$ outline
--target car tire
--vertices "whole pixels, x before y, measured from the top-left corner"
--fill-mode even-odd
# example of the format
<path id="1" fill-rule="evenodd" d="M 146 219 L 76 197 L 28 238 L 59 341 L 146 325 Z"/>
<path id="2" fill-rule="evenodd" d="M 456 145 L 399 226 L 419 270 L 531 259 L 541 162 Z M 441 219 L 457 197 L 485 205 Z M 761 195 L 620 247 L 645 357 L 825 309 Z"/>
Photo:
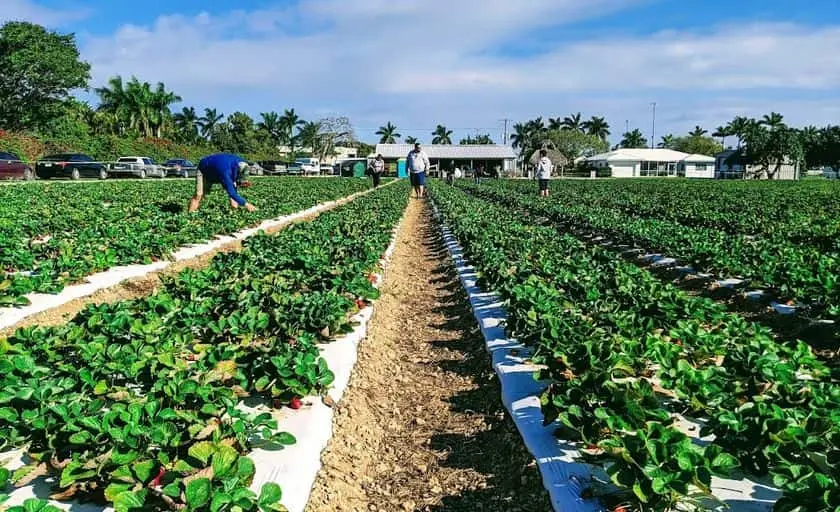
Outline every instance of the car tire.
<path id="1" fill-rule="evenodd" d="M 106 170 L 105 169 L 101 169 L 99 172 L 99 179 L 101 180 L 105 180 L 108 178 L 108 174 Z"/>
<path id="2" fill-rule="evenodd" d="M 73 168 L 71 171 L 71 179 L 74 180 L 78 180 L 82 177 L 78 168 Z"/>
<path id="3" fill-rule="evenodd" d="M 30 168 L 26 168 L 24 171 L 23 178 L 26 181 L 31 181 L 35 179 L 35 175 L 34 171 Z"/>
<path id="4" fill-rule="evenodd" d="M 140 180 L 141 179 L 145 179 L 147 175 L 145 170 L 141 170 L 138 176 Z"/>

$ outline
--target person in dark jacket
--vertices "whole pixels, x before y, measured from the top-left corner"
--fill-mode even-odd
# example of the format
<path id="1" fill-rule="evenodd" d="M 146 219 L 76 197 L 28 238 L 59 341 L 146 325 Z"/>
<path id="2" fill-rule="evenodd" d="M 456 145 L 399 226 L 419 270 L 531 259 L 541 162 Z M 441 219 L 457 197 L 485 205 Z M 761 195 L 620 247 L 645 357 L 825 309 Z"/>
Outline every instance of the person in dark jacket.
<path id="1" fill-rule="evenodd" d="M 220 183 L 230 198 L 230 204 L 232 208 L 244 207 L 250 212 L 257 211 L 255 207 L 238 194 L 237 189 L 243 182 L 249 167 L 247 162 L 238 156 L 227 153 L 218 153 L 204 157 L 200 160 L 196 177 L 196 187 L 195 194 L 189 204 L 189 213 L 197 210 L 205 194 L 214 183 Z"/>

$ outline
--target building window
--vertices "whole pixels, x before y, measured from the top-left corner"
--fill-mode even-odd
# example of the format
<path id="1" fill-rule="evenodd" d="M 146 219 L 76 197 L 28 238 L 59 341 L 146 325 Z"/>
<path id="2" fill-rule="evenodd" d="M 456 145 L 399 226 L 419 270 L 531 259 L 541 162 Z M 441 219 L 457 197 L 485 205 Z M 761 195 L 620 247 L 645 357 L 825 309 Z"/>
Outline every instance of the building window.
<path id="1" fill-rule="evenodd" d="M 698 171 L 706 171 L 707 169 L 707 164 L 703 163 L 697 163 L 699 164 L 695 164 L 695 170 Z"/>

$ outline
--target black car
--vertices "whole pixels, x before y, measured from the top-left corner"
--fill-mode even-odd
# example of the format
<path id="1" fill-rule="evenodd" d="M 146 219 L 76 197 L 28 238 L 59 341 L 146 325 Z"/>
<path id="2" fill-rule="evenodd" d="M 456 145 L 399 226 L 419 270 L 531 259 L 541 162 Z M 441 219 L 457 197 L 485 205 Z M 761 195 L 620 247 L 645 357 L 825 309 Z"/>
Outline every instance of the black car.
<path id="1" fill-rule="evenodd" d="M 196 176 L 198 170 L 196 165 L 192 161 L 184 159 L 170 159 L 163 165 L 167 176 L 176 176 L 185 178 L 194 177 Z"/>
<path id="2" fill-rule="evenodd" d="M 64 153 L 46 156 L 36 163 L 36 173 L 40 179 L 57 178 L 69 178 L 75 180 L 85 177 L 95 177 L 101 179 L 106 179 L 108 175 L 106 166 L 101 163 L 96 162 L 89 156 L 77 153 Z"/>

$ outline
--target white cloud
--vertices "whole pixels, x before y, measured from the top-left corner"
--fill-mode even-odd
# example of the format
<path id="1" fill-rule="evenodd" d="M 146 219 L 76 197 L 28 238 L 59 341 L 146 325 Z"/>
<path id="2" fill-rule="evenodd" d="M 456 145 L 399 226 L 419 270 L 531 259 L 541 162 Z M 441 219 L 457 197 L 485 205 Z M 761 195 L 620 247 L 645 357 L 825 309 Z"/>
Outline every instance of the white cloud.
<path id="1" fill-rule="evenodd" d="M 0 3 L 0 24 L 9 21 L 27 21 L 40 24 L 49 27 L 54 27 L 63 26 L 69 23 L 85 19 L 89 14 L 88 10 L 84 9 L 70 9 L 66 10 L 49 8 L 37 4 L 32 0 L 3 0 Z"/>
<path id="2" fill-rule="evenodd" d="M 616 132 L 623 130 L 623 119 L 631 119 L 633 126 L 649 126 L 648 103 L 663 97 L 661 130 L 686 128 L 697 124 L 722 123 L 726 116 L 780 110 L 786 104 L 802 110 L 787 115 L 820 125 L 838 112 L 824 108 L 836 102 L 836 97 L 794 102 L 791 96 L 809 91 L 832 96 L 840 83 L 840 26 L 809 27 L 790 24 L 760 24 L 699 28 L 695 31 L 667 31 L 645 36 L 594 35 L 589 39 L 559 43 L 542 54 L 516 57 L 500 56 L 497 50 L 521 38 L 538 38 L 565 25 L 624 9 L 649 0 L 517 0 L 402 0 L 301 0 L 296 6 L 232 12 L 219 16 L 163 16 L 150 26 L 125 25 L 109 37 L 87 40 L 82 53 L 92 64 L 95 83 L 117 74 L 166 83 L 192 104 L 258 112 L 295 106 L 309 116 L 333 110 L 350 115 L 358 127 L 375 127 L 390 119 L 403 127 L 431 127 L 440 122 L 459 127 L 494 127 L 502 117 L 554 116 L 580 110 L 609 117 Z M 785 91 L 782 97 L 767 91 Z"/>

